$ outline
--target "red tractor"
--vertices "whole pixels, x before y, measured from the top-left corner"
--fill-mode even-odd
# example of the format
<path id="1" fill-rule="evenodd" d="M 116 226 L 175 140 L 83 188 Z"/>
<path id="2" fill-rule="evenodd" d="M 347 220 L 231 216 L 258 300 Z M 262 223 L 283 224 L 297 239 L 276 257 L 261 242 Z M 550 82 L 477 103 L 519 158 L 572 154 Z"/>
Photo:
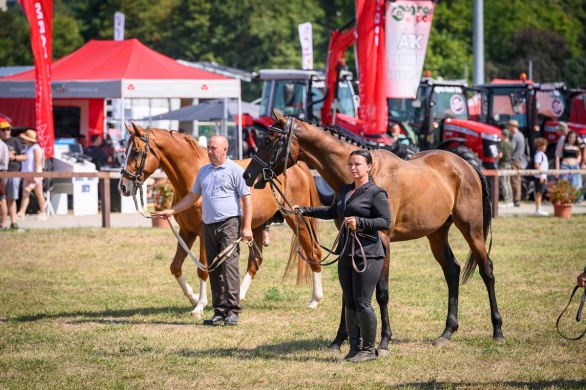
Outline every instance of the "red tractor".
<path id="1" fill-rule="evenodd" d="M 352 73 L 342 70 L 339 77 L 334 86 L 327 87 L 324 73 L 320 71 L 310 70 L 282 69 L 266 69 L 259 72 L 259 77 L 263 82 L 263 86 L 260 107 L 259 117 L 253 119 L 255 127 L 263 133 L 275 121 L 271 116 L 271 108 L 275 108 L 285 115 L 292 116 L 305 120 L 323 123 L 334 127 L 341 132 L 367 145 L 383 147 L 393 142 L 392 138 L 387 134 L 365 134 L 360 132 L 359 121 L 357 117 L 358 97 L 355 93 L 352 83 Z M 336 114 L 326 119 L 321 116 L 328 90 L 335 91 L 336 98 L 334 102 Z"/>
<path id="2" fill-rule="evenodd" d="M 462 81 L 442 81 L 429 78 L 423 78 L 420 83 L 417 94 L 416 99 L 388 99 L 389 125 L 399 124 L 402 131 L 413 145 L 422 150 L 439 149 L 451 151 L 466 160 L 472 165 L 480 169 L 496 169 L 496 159 L 501 135 L 501 131 L 491 126 L 471 120 L 467 102 L 477 97 L 472 89 L 468 88 L 466 83 Z M 393 146 L 389 149 L 402 157 L 410 157 L 409 155 L 403 156 L 395 151 L 398 146 Z"/>

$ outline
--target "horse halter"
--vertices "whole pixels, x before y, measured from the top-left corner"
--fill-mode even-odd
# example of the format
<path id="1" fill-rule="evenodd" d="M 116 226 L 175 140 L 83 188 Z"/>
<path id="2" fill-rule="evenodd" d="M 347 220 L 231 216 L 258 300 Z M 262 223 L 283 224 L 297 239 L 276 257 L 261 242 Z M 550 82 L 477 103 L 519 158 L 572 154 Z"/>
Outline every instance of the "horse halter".
<path id="1" fill-rule="evenodd" d="M 290 154 L 290 148 L 293 129 L 294 118 L 289 116 L 284 130 L 274 126 L 269 126 L 268 130 L 280 134 L 277 140 L 273 145 L 273 154 L 270 161 L 266 163 L 255 154 L 251 158 L 262 166 L 263 179 L 266 181 L 270 181 L 278 176 L 274 171 L 283 158 L 283 175 L 285 175 L 286 177 L 287 163 L 290 158 L 295 165 L 296 162 Z"/>
<path id="2" fill-rule="evenodd" d="M 134 173 L 130 172 L 124 168 L 120 171 L 122 176 L 127 175 L 131 179 L 134 184 L 134 189 L 132 194 L 136 209 L 144 216 L 150 218 L 150 214 L 145 214 L 144 207 L 143 187 L 144 181 L 143 176 L 149 149 L 153 154 L 160 164 L 160 159 L 153 148 L 149 145 L 149 131 L 150 127 L 145 128 L 145 137 L 135 135 L 134 133 L 133 137 L 137 137 L 146 144 L 143 151 L 141 151 L 141 161 L 138 170 Z M 136 199 L 136 189 L 138 186 L 140 193 L 140 197 L 142 209 L 139 208 L 138 203 Z M 128 153 L 132 153 L 130 149 Z"/>

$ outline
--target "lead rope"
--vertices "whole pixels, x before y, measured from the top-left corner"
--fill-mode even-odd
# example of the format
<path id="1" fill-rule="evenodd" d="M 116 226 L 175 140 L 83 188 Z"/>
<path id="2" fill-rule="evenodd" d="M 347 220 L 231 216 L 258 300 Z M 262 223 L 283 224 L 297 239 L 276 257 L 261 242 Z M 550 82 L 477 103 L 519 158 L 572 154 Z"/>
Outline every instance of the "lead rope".
<path id="1" fill-rule="evenodd" d="M 586 328 L 579 336 L 575 337 L 570 337 L 566 336 L 561 332 L 559 327 L 559 323 L 563 315 L 568 308 L 572 300 L 574 295 L 579 288 L 579 286 L 575 286 L 567 305 L 560 314 L 556 322 L 556 328 L 561 337 L 567 340 L 573 341 L 581 339 L 586 333 Z M 580 322 L 583 308 L 586 300 L 586 288 L 585 288 L 576 316 L 576 322 Z"/>

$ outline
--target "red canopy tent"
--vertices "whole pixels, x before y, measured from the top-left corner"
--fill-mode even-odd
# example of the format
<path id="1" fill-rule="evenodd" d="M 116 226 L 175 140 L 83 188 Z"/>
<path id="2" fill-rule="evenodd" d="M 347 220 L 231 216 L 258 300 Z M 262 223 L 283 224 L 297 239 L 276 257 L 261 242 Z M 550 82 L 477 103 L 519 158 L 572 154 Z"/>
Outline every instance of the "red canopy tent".
<path id="1" fill-rule="evenodd" d="M 180 64 L 175 60 L 150 49 L 136 39 L 129 39 L 122 41 L 104 41 L 92 40 L 76 51 L 52 63 L 52 90 L 54 107 L 71 106 L 81 108 L 81 133 L 85 135 L 104 132 L 105 98 L 185 98 L 200 99 L 223 98 L 240 98 L 240 81 L 213 73 Z M 31 126 L 35 123 L 34 112 L 35 74 L 32 70 L 14 75 L 0 78 L 0 111 L 11 117 L 15 126 Z"/>

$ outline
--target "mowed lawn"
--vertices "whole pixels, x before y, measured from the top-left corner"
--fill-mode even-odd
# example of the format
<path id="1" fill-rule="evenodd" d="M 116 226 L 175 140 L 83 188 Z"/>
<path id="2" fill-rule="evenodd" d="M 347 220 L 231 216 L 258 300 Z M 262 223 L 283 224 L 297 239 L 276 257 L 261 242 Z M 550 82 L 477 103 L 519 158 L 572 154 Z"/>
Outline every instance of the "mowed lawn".
<path id="1" fill-rule="evenodd" d="M 123 389 L 360 388 L 452 389 L 471 388 L 586 388 L 586 339 L 572 343 L 561 338 L 555 330 L 555 320 L 567 302 L 578 272 L 586 265 L 586 216 L 576 215 L 569 220 L 546 217 L 501 217 L 493 221 L 492 256 L 496 278 L 496 289 L 506 343 L 494 344 L 486 289 L 478 273 L 460 289 L 459 327 L 450 344 L 439 349 L 430 345 L 443 331 L 447 310 L 447 288 L 441 270 L 431 255 L 426 239 L 392 244 L 390 314 L 394 340 L 389 356 L 359 366 L 341 362 L 348 347 L 346 343 L 340 356 L 326 351 L 338 328 L 341 295 L 334 265 L 323 269 L 325 298 L 316 310 L 306 309 L 311 293 L 311 285 L 295 286 L 295 274 L 283 278 L 291 240 L 291 229 L 279 225 L 271 227 L 271 245 L 265 251 L 265 260 L 250 289 L 237 327 L 205 327 L 190 315 L 191 307 L 168 269 L 177 242 L 169 229 L 91 229 L 31 230 L 23 234 L 1 234 L 0 239 L 0 389 Z M 454 253 L 463 266 L 468 249 L 456 228 L 452 227 L 451 240 Z M 578 304 L 577 298 L 562 326 L 568 334 L 579 334 L 586 326 L 586 322 L 576 324 L 574 319 Z M 320 241 L 330 246 L 336 233 L 333 223 L 321 223 Z M 187 258 L 183 272 L 194 289 L 199 289 L 195 265 Z M 213 311 L 208 307 L 203 316 L 210 317 Z M 244 255 L 241 260 L 241 273 L 245 268 Z"/>

